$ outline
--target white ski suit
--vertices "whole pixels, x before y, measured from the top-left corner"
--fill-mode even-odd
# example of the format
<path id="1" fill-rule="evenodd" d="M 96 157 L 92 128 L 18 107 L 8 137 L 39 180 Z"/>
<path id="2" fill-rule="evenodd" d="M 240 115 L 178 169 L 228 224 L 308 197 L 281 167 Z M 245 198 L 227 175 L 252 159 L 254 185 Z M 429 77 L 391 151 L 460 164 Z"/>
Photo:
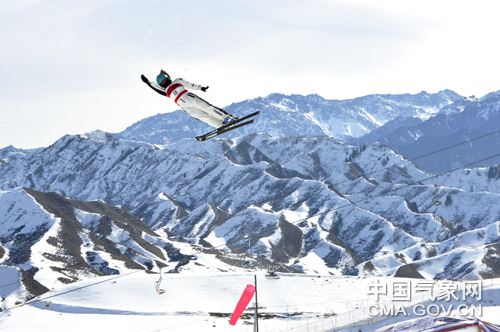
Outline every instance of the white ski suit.
<path id="1" fill-rule="evenodd" d="M 168 86 L 165 89 L 154 82 L 149 81 L 148 85 L 157 92 L 170 98 L 187 113 L 193 117 L 208 124 L 213 127 L 218 128 L 223 124 L 224 119 L 232 115 L 216 107 L 194 94 L 188 91 L 186 88 L 194 90 L 201 90 L 201 86 L 196 84 L 191 83 L 181 78 L 177 78 Z"/>

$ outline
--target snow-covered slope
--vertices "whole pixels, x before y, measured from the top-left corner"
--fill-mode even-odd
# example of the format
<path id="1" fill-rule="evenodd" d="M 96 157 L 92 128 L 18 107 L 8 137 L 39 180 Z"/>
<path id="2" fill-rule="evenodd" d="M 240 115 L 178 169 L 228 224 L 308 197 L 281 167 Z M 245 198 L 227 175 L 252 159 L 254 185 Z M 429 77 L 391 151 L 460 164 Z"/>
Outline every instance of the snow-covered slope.
<path id="1" fill-rule="evenodd" d="M 35 280 L 31 274 L 17 267 L 2 264 L 0 267 L 0 312 L 5 308 L 14 307 L 20 303 L 24 303 L 39 295 L 44 294 L 50 290 Z"/>
<path id="2" fill-rule="evenodd" d="M 148 274 L 141 272 L 119 276 L 101 277 L 68 285 L 50 292 L 23 305 L 15 306 L 9 310 L 0 313 L 0 329 L 7 331 L 76 331 L 211 331 L 253 331 L 253 319 L 251 310 L 246 311 L 235 326 L 228 325 L 228 320 L 247 284 L 252 284 L 257 276 L 259 331 L 292 331 L 296 332 L 319 331 L 369 332 L 390 323 L 406 320 L 415 317 L 414 308 L 419 305 L 417 313 L 433 305 L 439 310 L 450 310 L 450 315 L 460 316 L 456 310 L 459 305 L 482 307 L 482 315 L 474 315 L 493 323 L 499 323 L 499 279 L 483 283 L 481 300 L 471 301 L 437 299 L 431 302 L 426 294 L 412 292 L 411 301 L 391 301 L 388 292 L 378 298 L 368 292 L 368 286 L 376 284 L 389 286 L 386 278 L 369 278 L 287 274 L 278 274 L 275 278 L 261 274 L 209 274 L 198 271 L 196 275 L 163 274 L 161 287 L 167 292 L 159 296 L 154 289 L 154 284 L 158 279 L 158 273 Z M 408 315 L 369 315 L 375 305 L 388 307 L 404 305 Z M 414 286 L 421 280 L 393 278 L 392 282 L 401 283 L 412 282 Z"/>
<path id="3" fill-rule="evenodd" d="M 169 257 L 176 250 L 167 250 L 169 243 L 164 239 L 160 238 L 138 219 L 127 212 L 98 201 L 88 202 L 67 199 L 54 193 L 43 193 L 28 189 L 18 189 L 6 192 L 0 192 L 0 240 L 3 250 L 0 260 L 5 268 L 12 266 L 21 269 L 22 275 L 17 279 L 25 281 L 24 274 L 35 277 L 36 281 L 49 288 L 55 287 L 94 276 L 124 273 L 132 269 L 151 269 L 158 264 L 169 266 L 171 270 L 177 267 Z M 17 281 L 11 269 L 11 276 L 7 279 Z M 31 280 L 20 284 L 29 287 Z"/>
<path id="4" fill-rule="evenodd" d="M 0 186 L 5 191 L 21 186 L 86 201 L 103 200 L 112 205 L 124 207 L 139 218 L 159 236 L 170 240 L 215 247 L 218 259 L 229 264 L 253 261 L 264 269 L 274 263 L 289 271 L 341 274 L 397 274 L 400 267 L 405 269 L 419 258 L 403 252 L 419 246 L 450 240 L 464 232 L 484 229 L 500 220 L 500 195 L 492 191 L 471 192 L 452 187 L 462 180 L 443 180 L 435 198 L 434 180 L 424 181 L 429 176 L 414 165 L 381 144 L 353 147 L 328 137 L 314 138 L 271 138 L 265 134 L 249 134 L 233 140 L 216 138 L 203 145 L 193 139 L 187 139 L 165 146 L 122 140 L 108 134 L 97 132 L 84 135 L 66 136 L 44 150 L 14 156 L 0 167 Z M 470 250 L 481 250 L 478 258 L 489 263 L 471 265 L 467 272 L 477 277 L 495 276 L 497 272 L 496 253 L 492 240 L 472 245 Z M 436 259 L 416 267 L 425 275 L 453 278 L 455 272 L 468 264 L 467 255 L 460 255 L 465 259 L 453 261 L 457 268 L 444 270 L 448 263 Z M 490 177 L 489 188 L 498 188 L 498 178 Z M 433 198 L 444 202 L 441 206 L 434 206 Z M 442 250 L 437 255 L 449 255 L 450 250 Z M 466 173 L 452 173 L 458 179 Z M 411 258 L 393 259 L 405 254 Z M 419 259 L 434 257 L 427 253 Z M 242 258 L 242 252 L 253 259 Z M 57 220 L 44 222 L 57 225 Z"/>
<path id="5" fill-rule="evenodd" d="M 85 202 L 66 198 L 54 193 L 44 193 L 26 188 L 17 188 L 10 191 L 0 191 L 0 286 L 0 308 L 6 308 L 63 285 L 104 275 L 121 275 L 139 270 L 149 271 L 160 268 L 167 272 L 173 273 L 190 271 L 194 268 L 206 271 L 244 271 L 247 267 L 244 262 L 248 257 L 227 254 L 223 259 L 217 259 L 218 252 L 206 252 L 203 247 L 171 240 L 166 236 L 161 236 L 155 233 L 140 220 L 125 210 L 110 206 L 101 201 Z M 270 268 L 276 265 L 263 259 L 253 259 L 255 267 Z M 288 271 L 277 265 L 275 270 Z M 243 269 L 234 268 L 238 265 L 242 265 Z M 223 261 L 233 261 L 229 265 Z"/>
<path id="6" fill-rule="evenodd" d="M 488 167 L 469 169 L 463 169 L 456 172 L 445 174 L 439 177 L 439 182 L 448 187 L 460 188 L 466 191 L 473 192 L 487 192 L 500 194 L 500 165 L 495 165 Z"/>

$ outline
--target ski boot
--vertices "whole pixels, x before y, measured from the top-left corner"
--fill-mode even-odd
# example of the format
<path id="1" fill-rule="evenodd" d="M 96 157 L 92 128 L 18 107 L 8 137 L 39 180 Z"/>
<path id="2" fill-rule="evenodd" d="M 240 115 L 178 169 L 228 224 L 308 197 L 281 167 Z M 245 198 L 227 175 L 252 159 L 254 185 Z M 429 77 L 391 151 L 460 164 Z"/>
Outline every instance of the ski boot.
<path id="1" fill-rule="evenodd" d="M 237 120 L 237 117 L 235 117 L 231 115 L 227 117 L 223 120 L 222 124 L 224 125 L 229 124 Z"/>

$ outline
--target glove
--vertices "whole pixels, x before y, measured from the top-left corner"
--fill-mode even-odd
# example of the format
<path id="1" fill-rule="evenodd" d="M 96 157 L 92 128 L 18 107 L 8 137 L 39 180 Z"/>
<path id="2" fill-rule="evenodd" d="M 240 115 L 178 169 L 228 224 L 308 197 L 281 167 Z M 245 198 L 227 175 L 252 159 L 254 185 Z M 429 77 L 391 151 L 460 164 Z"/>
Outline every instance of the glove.
<path id="1" fill-rule="evenodd" d="M 149 83 L 148 79 L 143 75 L 141 75 L 141 78 L 144 83 Z"/>
<path id="2" fill-rule="evenodd" d="M 206 90 L 210 87 L 208 86 L 204 87 L 203 87 L 200 89 L 204 92 L 206 92 Z"/>

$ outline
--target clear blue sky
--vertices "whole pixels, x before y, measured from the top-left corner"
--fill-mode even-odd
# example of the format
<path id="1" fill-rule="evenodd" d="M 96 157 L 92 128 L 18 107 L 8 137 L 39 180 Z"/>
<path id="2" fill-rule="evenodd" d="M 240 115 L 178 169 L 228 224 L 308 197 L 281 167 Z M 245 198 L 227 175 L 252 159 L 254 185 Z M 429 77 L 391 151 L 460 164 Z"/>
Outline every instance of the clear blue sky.
<path id="1" fill-rule="evenodd" d="M 140 74 L 153 79 L 162 67 L 173 76 L 210 87 L 207 93 L 199 92 L 200 96 L 220 107 L 275 92 L 289 94 L 318 94 L 328 99 L 346 99 L 376 93 L 417 93 L 423 90 L 430 92 L 451 89 L 463 95 L 480 97 L 490 92 L 500 90 L 500 51 L 498 40 L 500 5 L 498 1 L 424 0 L 338 0 L 279 1 L 207 0 L 180 1 L 160 0 L 2 0 L 0 11 L 0 147 L 11 145 L 24 148 L 48 146 L 64 134 L 77 134 L 99 129 L 110 132 L 118 132 L 145 117 L 178 109 L 173 102 L 156 94 L 140 81 Z"/>

